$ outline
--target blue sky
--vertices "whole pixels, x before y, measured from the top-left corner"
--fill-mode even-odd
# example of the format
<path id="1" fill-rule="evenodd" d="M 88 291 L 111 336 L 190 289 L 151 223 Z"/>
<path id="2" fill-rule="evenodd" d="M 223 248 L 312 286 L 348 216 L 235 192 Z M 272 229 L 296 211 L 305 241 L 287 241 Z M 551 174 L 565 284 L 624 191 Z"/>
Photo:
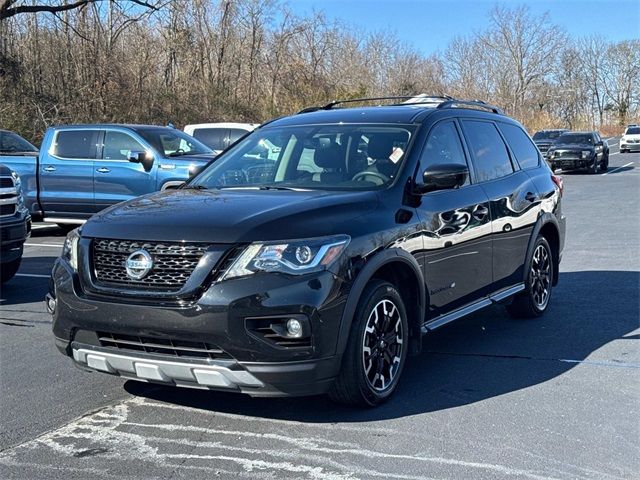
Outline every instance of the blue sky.
<path id="1" fill-rule="evenodd" d="M 313 9 L 324 11 L 328 17 L 342 20 L 367 31 L 389 30 L 427 55 L 445 49 L 452 37 L 483 30 L 486 25 L 488 13 L 496 4 L 495 0 L 342 0 L 289 0 L 288 5 L 298 14 L 310 13 Z M 553 23 L 563 27 L 573 38 L 598 33 L 612 41 L 640 39 L 640 0 L 531 0 L 522 2 L 513 1 L 501 2 L 507 5 L 528 5 L 533 13 L 537 15 L 548 12 Z"/>

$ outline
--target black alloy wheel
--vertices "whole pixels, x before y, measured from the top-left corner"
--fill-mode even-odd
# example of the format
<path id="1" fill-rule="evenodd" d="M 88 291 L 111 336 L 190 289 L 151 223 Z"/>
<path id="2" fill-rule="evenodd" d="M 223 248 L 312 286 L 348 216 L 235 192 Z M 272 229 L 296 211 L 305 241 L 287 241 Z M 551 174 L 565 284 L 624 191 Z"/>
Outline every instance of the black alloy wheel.
<path id="1" fill-rule="evenodd" d="M 525 267 L 527 272 L 527 277 L 524 291 L 514 297 L 511 304 L 507 305 L 507 310 L 512 317 L 517 318 L 532 318 L 540 316 L 545 312 L 549 305 L 554 277 L 554 263 L 552 251 L 550 246 L 545 237 L 539 236 L 534 244 L 532 253 Z"/>
<path id="2" fill-rule="evenodd" d="M 372 280 L 365 288 L 360 298 L 354 317 L 348 342 L 343 356 L 341 369 L 329 393 L 330 398 L 339 403 L 364 406 L 375 406 L 387 400 L 396 389 L 406 360 L 408 348 L 408 320 L 403 300 L 395 286 L 382 280 Z"/>

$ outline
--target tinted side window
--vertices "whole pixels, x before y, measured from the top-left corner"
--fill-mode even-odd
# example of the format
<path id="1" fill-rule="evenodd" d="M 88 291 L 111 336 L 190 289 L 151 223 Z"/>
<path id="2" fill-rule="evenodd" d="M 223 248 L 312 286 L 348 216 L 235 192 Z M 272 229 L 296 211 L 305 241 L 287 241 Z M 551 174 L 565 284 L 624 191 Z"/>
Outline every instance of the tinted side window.
<path id="1" fill-rule="evenodd" d="M 246 130 L 240 129 L 229 129 L 229 138 L 227 146 L 233 143 L 243 136 L 248 133 Z"/>
<path id="2" fill-rule="evenodd" d="M 437 124 L 430 133 L 426 144 L 421 156 L 420 165 L 420 170 L 418 173 L 420 179 L 425 169 L 430 166 L 444 164 L 458 164 L 468 166 L 466 160 L 464 152 L 459 135 L 454 122 L 449 121 Z M 470 183 L 468 177 L 465 185 Z"/>
<path id="3" fill-rule="evenodd" d="M 10 132 L 6 132 L 0 131 L 0 152 L 4 153 L 19 152 L 37 152 L 37 149 L 32 145 L 21 137 L 16 134 Z"/>
<path id="4" fill-rule="evenodd" d="M 128 151 L 145 151 L 146 149 L 135 139 L 126 133 L 113 131 L 107 131 L 105 135 L 102 159 L 113 160 L 128 160 Z"/>
<path id="5" fill-rule="evenodd" d="M 223 150 L 226 146 L 225 140 L 227 135 L 228 129 L 224 128 L 202 128 L 194 130 L 193 136 L 209 147 L 214 150 Z"/>
<path id="6" fill-rule="evenodd" d="M 100 130 L 65 130 L 57 132 L 53 148 L 52 153 L 58 157 L 72 159 L 95 159 L 97 152 L 97 146 Z"/>
<path id="7" fill-rule="evenodd" d="M 539 155 L 537 149 L 528 136 L 522 129 L 514 125 L 498 123 L 499 127 L 517 160 L 522 169 L 526 169 L 536 167 L 539 165 Z"/>
<path id="8" fill-rule="evenodd" d="M 479 181 L 487 181 L 505 176 L 512 173 L 513 169 L 506 146 L 503 141 L 495 125 L 489 122 L 467 120 L 463 120 L 465 135 L 473 152 L 475 169 L 477 173 L 477 177 Z"/>

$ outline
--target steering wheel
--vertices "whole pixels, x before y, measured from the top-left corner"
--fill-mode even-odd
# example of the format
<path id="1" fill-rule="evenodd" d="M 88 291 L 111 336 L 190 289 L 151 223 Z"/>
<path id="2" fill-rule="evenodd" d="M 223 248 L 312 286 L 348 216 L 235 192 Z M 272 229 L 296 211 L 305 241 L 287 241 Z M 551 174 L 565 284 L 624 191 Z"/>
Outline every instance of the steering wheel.
<path id="1" fill-rule="evenodd" d="M 385 175 L 375 171 L 362 171 L 357 173 L 352 177 L 352 181 L 360 181 L 366 177 L 374 177 L 381 181 L 381 185 L 387 182 L 391 179 Z"/>

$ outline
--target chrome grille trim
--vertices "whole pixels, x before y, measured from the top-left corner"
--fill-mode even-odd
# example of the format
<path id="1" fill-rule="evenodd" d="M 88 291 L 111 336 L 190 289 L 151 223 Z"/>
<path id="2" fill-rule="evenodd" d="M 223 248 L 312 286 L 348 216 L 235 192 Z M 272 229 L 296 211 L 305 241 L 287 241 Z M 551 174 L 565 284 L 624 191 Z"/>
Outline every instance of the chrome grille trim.
<path id="1" fill-rule="evenodd" d="M 183 288 L 208 248 L 209 245 L 162 242 L 149 242 L 122 240 L 94 239 L 92 243 L 92 265 L 97 286 L 128 286 L 140 290 L 147 290 L 167 292 L 176 292 Z M 138 280 L 129 277 L 126 272 L 125 263 L 130 254 L 140 249 L 144 249 L 152 256 L 154 264 L 152 270 L 145 278 Z"/>
<path id="2" fill-rule="evenodd" d="M 13 177 L 8 175 L 2 175 L 0 178 L 0 217 L 7 217 L 15 215 L 17 210 L 18 198 L 18 194 Z"/>

